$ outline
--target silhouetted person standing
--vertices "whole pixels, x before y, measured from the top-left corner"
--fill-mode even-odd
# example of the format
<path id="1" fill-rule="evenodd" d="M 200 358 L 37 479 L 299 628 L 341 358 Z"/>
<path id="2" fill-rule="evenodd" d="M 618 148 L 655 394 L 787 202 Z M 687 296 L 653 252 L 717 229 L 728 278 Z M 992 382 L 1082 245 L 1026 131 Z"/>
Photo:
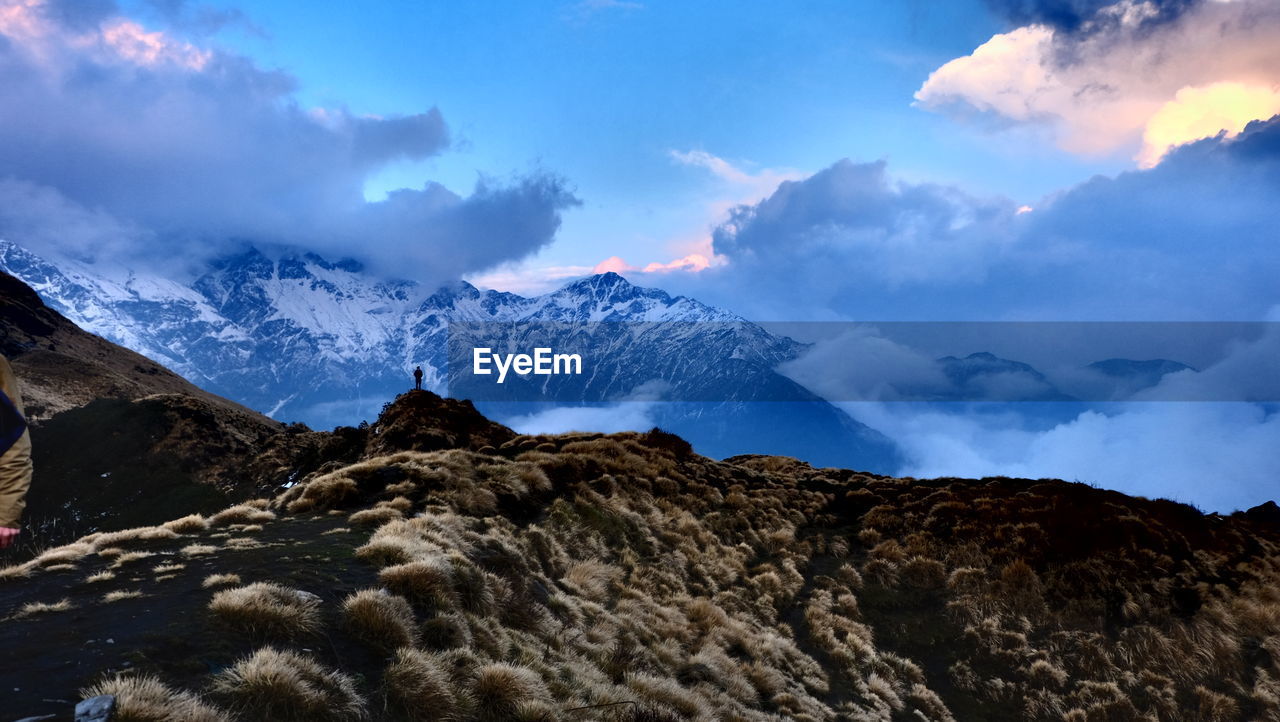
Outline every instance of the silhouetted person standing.
<path id="1" fill-rule="evenodd" d="M 19 524 L 25 505 L 25 498 L 32 479 L 31 444 L 21 396 L 16 379 L 6 359 L 0 355 L 0 548 L 6 548 L 14 542 L 19 533 Z"/>
<path id="2" fill-rule="evenodd" d="M 413 375 L 415 380 L 415 390 L 422 390 L 422 384 L 423 372 L 422 368 L 419 366 L 414 369 Z"/>

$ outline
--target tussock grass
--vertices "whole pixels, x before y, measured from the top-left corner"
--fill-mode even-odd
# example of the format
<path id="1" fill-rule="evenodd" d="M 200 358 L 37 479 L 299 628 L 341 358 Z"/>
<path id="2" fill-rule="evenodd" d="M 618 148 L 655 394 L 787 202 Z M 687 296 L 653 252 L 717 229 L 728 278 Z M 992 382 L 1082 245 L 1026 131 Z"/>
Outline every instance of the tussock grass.
<path id="1" fill-rule="evenodd" d="M 217 552 L 218 548 L 210 545 L 196 544 L 192 544 L 184 547 L 180 550 L 180 554 L 188 558 L 211 555 Z"/>
<path id="2" fill-rule="evenodd" d="M 234 524 L 259 524 L 273 521 L 276 517 L 274 512 L 248 504 L 240 504 L 221 511 L 213 515 L 208 521 L 210 526 L 224 526 Z"/>
<path id="3" fill-rule="evenodd" d="M 105 594 L 102 598 L 102 603 L 111 603 L 128 599 L 140 598 L 144 596 L 143 592 L 139 590 L 117 590 Z"/>
<path id="4" fill-rule="evenodd" d="M 0 568 L 0 581 L 25 579 L 30 575 L 33 567 L 28 564 L 25 563 L 21 564 L 16 564 Z"/>
<path id="5" fill-rule="evenodd" d="M 241 584 L 241 579 L 240 575 L 233 573 L 217 573 L 206 576 L 202 583 L 202 587 L 207 589 L 219 586 L 237 585 Z"/>
<path id="6" fill-rule="evenodd" d="M 161 526 L 141 527 L 112 532 L 101 533 L 87 537 L 97 553 L 102 554 L 102 550 L 123 545 L 135 545 L 140 543 L 172 540 L 178 537 L 177 532 Z"/>
<path id="7" fill-rule="evenodd" d="M 17 612 L 12 615 L 12 618 L 18 619 L 51 613 L 67 611 L 75 607 L 68 597 L 56 602 L 49 603 L 43 602 L 33 602 L 27 603 L 20 607 Z"/>
<path id="8" fill-rule="evenodd" d="M 314 634 L 321 628 L 320 601 L 315 595 L 269 582 L 259 582 L 254 584 L 216 592 L 209 604 L 209 609 L 219 618 L 234 628 L 246 630 L 251 634 L 286 639 L 296 638 Z"/>
<path id="9" fill-rule="evenodd" d="M 193 514 L 181 518 L 164 523 L 161 527 L 180 534 L 189 534 L 198 533 L 207 530 L 211 524 L 204 516 L 197 514 Z"/>
<path id="10" fill-rule="evenodd" d="M 377 527 L 394 520 L 403 518 L 403 514 L 399 509 L 385 507 L 360 510 L 350 515 L 347 523 L 357 527 Z"/>
<path id="11" fill-rule="evenodd" d="M 397 495 L 392 499 L 377 502 L 374 508 L 385 508 L 394 509 L 406 515 L 412 511 L 414 505 L 412 500 L 402 495 Z"/>
<path id="12" fill-rule="evenodd" d="M 112 568 L 119 568 L 137 561 L 155 556 L 155 552 L 137 551 L 123 553 L 115 556 Z"/>
<path id="13" fill-rule="evenodd" d="M 395 659 L 384 671 L 385 696 L 388 706 L 408 719 L 421 721 L 453 719 L 459 708 L 459 702 L 452 681 L 441 660 L 438 656 L 410 648 L 401 648 L 396 651 Z"/>
<path id="14" fill-rule="evenodd" d="M 264 546 L 263 543 L 250 537 L 235 537 L 227 539 L 224 543 L 224 548 L 231 549 L 252 549 Z"/>
<path id="15" fill-rule="evenodd" d="M 315 478 L 302 485 L 296 486 L 283 496 L 280 501 L 290 513 L 301 513 L 309 511 L 321 511 L 343 506 L 359 496 L 359 488 L 355 481 L 340 472 L 336 472 Z"/>
<path id="16" fill-rule="evenodd" d="M 113 719 L 122 722 L 231 722 L 229 715 L 204 702 L 197 696 L 188 692 L 172 689 L 153 676 L 117 676 L 93 685 L 81 691 L 81 695 L 86 698 L 102 695 L 113 695 L 116 699 L 116 711 Z"/>
<path id="17" fill-rule="evenodd" d="M 457 613 L 437 615 L 426 621 L 422 626 L 423 644 L 436 649 L 464 648 L 472 646 L 474 639 L 470 627 L 465 616 Z"/>
<path id="18" fill-rule="evenodd" d="M 49 568 L 78 562 L 93 551 L 93 545 L 86 543 L 80 542 L 44 551 L 28 564 L 32 567 L 40 567 Z"/>
<path id="19" fill-rule="evenodd" d="M 470 692 L 476 720 L 508 720 L 515 716 L 521 706 L 546 699 L 550 696 L 540 677 L 533 671 L 527 668 L 503 663 L 486 665 L 477 670 Z"/>
<path id="20" fill-rule="evenodd" d="M 311 658 L 294 652 L 263 647 L 214 678 L 213 694 L 227 703 L 241 718 L 305 722 L 361 720 L 368 717 L 365 700 L 358 692 L 352 679 L 338 671 L 326 668 Z"/>
<path id="21" fill-rule="evenodd" d="M 456 719 L 730 719 L 734 720 L 1045 719 L 1280 719 L 1280 533 L 1236 516 L 1210 518 L 1171 502 L 1137 499 L 1072 484 L 1021 480 L 891 479 L 771 457 L 705 460 L 661 432 L 487 438 L 488 452 L 419 450 L 325 464 L 275 499 L 241 506 L 305 517 L 270 529 L 270 553 L 239 534 L 254 523 L 230 520 L 204 535 L 243 550 L 223 562 L 277 553 L 293 579 L 331 579 L 345 591 L 371 583 L 326 616 L 290 608 L 316 602 L 280 585 L 242 586 L 238 575 L 210 575 L 203 585 L 230 610 L 208 615 L 259 635 L 294 640 L 311 651 L 263 649 L 217 678 L 218 699 L 242 720 L 374 714 L 403 719 L 449 713 Z M 132 553 L 179 554 L 192 568 L 220 549 L 137 529 L 123 536 L 90 535 L 23 573 L 35 574 L 94 555 L 130 566 Z M 385 429 L 358 439 L 362 449 L 387 449 Z M 278 533 L 306 527 L 316 533 L 293 539 Z M 324 637 L 301 639 L 325 622 Z"/>
<path id="22" fill-rule="evenodd" d="M 405 598 L 380 589 L 365 589 L 348 596 L 343 605 L 345 623 L 356 637 L 375 647 L 387 650 L 415 645 L 418 636 L 414 614 L 411 606 Z"/>
<path id="23" fill-rule="evenodd" d="M 447 559 L 438 557 L 430 560 L 414 561 L 383 568 L 379 573 L 379 581 L 388 588 L 417 604 L 432 610 L 447 610 L 455 608 L 458 604 L 458 597 L 454 588 L 453 571 Z"/>

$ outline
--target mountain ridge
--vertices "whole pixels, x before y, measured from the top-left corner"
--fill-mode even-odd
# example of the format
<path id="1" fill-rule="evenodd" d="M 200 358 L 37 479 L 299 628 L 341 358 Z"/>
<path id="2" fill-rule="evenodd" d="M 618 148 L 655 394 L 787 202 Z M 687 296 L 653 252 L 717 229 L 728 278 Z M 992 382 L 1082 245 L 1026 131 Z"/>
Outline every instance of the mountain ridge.
<path id="1" fill-rule="evenodd" d="M 187 285 L 119 268 L 99 278 L 96 266 L 71 259 L 48 261 L 14 244 L 0 241 L 0 266 L 28 280 L 53 305 L 89 329 L 153 357 L 209 391 L 259 409 L 275 419 L 301 420 L 316 428 L 331 428 L 373 418 L 381 405 L 408 386 L 410 369 L 422 365 L 425 389 L 447 393 L 450 327 L 537 323 L 546 329 L 562 323 L 566 337 L 588 326 L 621 343 L 617 323 L 647 328 L 625 340 L 637 365 L 601 353 L 595 360 L 593 386 L 579 399 L 585 403 L 617 401 L 657 378 L 672 378 L 669 400 L 713 399 L 721 405 L 663 405 L 653 407 L 652 423 L 683 435 L 711 455 L 765 451 L 803 457 L 824 465 L 839 464 L 888 472 L 897 459 L 892 443 L 773 369 L 805 347 L 791 339 L 774 336 L 737 315 L 687 297 L 636 286 L 614 272 L 589 276 L 535 298 L 477 288 L 463 280 L 441 289 L 363 276 L 357 263 L 330 262 L 311 253 L 284 253 L 273 258 L 255 248 L 219 260 Z M 773 405 L 771 413 L 739 402 L 753 400 L 742 394 L 755 387 L 787 389 L 793 405 Z M 766 383 L 746 387 L 722 371 L 725 362 Z M 489 412 L 528 416 L 543 408 L 490 407 Z M 719 333 L 698 334 L 699 324 L 717 324 Z M 568 406 L 578 399 L 570 393 L 563 399 Z"/>
<path id="2" fill-rule="evenodd" d="M 590 719 L 659 722 L 683 719 L 929 721 L 994 720 L 1265 719 L 1280 712 L 1280 623 L 1271 611 L 1280 574 L 1280 534 L 1271 505 L 1225 517 L 1166 500 L 1150 500 L 1064 481 L 997 478 L 915 480 L 817 468 L 794 459 L 747 454 L 720 462 L 697 455 L 679 438 L 663 432 L 524 436 L 489 426 L 465 403 L 411 391 L 396 399 L 367 431 L 381 440 L 229 508 L 123 531 L 91 534 L 0 571 L 0 644 L 25 662 L 0 669 L 0 686 L 21 691 L 7 708 L 18 714 L 45 714 L 76 693 L 115 695 L 125 719 L 286 720 L 571 719 L 587 709 Z M 447 409 L 456 417 L 434 434 L 412 433 Z"/>

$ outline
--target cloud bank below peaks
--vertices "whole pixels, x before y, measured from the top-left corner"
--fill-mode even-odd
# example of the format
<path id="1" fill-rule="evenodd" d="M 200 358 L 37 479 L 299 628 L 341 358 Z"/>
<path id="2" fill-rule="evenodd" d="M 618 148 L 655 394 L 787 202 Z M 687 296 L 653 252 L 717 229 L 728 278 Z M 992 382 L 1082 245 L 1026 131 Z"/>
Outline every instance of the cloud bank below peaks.
<path id="1" fill-rule="evenodd" d="M 247 58 L 195 44 L 164 30 L 149 29 L 124 16 L 110 3 L 67 3 L 44 0 L 0 0 L 0 81 L 7 99 L 0 107 L 0 164 L 6 176 L 0 191 L 0 234 L 14 241 L 83 256 L 107 254 L 146 257 L 219 252 L 232 243 L 284 244 L 356 257 L 376 268 L 393 269 L 429 281 L 444 281 L 531 253 L 551 241 L 559 224 L 559 212 L 577 202 L 562 180 L 541 171 L 503 183 L 483 179 L 465 199 L 433 183 L 395 193 L 383 202 L 368 203 L 363 197 L 364 180 L 390 162 L 426 159 L 450 147 L 446 121 L 435 107 L 415 114 L 380 117 L 357 114 L 343 108 L 302 108 L 295 99 L 296 80 L 282 71 L 260 68 Z M 40 201 L 16 211 L 19 199 Z M 80 221 L 95 217 L 99 232 Z"/>

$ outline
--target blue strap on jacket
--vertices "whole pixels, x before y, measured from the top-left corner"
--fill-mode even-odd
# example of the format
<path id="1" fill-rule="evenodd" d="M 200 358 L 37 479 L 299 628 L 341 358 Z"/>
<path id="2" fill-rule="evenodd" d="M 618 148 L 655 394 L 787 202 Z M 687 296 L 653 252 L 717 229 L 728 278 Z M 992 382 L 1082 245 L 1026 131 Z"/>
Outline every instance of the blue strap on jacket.
<path id="1" fill-rule="evenodd" d="M 8 396 L 0 391 L 0 455 L 4 454 L 20 439 L 27 428 L 27 421 Z"/>

